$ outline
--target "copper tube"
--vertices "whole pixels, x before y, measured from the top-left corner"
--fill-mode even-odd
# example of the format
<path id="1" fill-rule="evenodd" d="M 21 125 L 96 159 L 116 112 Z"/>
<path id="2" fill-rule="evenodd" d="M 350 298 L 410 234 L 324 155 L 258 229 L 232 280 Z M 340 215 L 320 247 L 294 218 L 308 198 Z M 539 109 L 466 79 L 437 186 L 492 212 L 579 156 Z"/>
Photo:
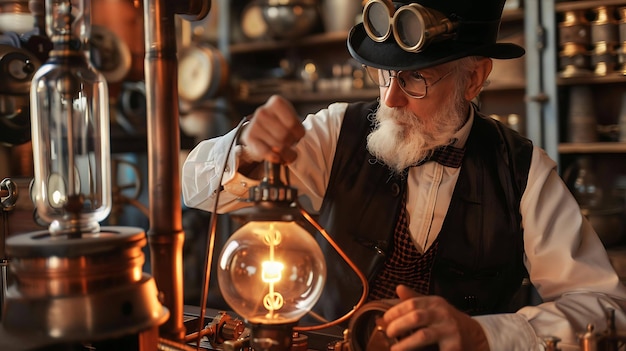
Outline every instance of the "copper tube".
<path id="1" fill-rule="evenodd" d="M 184 239 L 184 233 L 182 229 L 182 211 L 178 153 L 180 148 L 178 99 L 177 88 L 177 69 L 174 6 L 174 1 L 158 0 L 144 0 L 145 58 L 144 64 L 146 89 L 148 146 L 149 210 L 150 227 L 148 234 L 151 257 L 152 274 L 159 289 L 163 294 L 163 303 L 170 311 L 170 318 L 160 329 L 161 335 L 166 338 L 181 341 L 184 337 L 183 311 L 182 250 Z"/>
<path id="2" fill-rule="evenodd" d="M 360 280 L 362 285 L 362 294 L 359 300 L 352 310 L 351 310 L 341 317 L 332 321 L 318 325 L 308 326 L 297 326 L 292 329 L 300 332 L 318 330 L 338 325 L 350 319 L 360 307 L 364 305 L 368 295 L 369 287 L 367 277 L 345 253 L 324 228 L 303 208 L 299 205 L 299 211 L 308 222 L 314 226 L 331 245 L 335 250 L 350 267 Z"/>
<path id="3" fill-rule="evenodd" d="M 165 0 L 144 0 L 144 17 L 145 57 L 144 66 L 146 93 L 148 144 L 149 210 L 150 229 L 148 231 L 152 273 L 159 289 L 163 294 L 163 304 L 169 309 L 170 315 L 169 319 L 160 329 L 161 336 L 174 340 L 184 340 L 185 328 L 183 321 L 183 260 L 182 256 L 184 237 L 182 226 L 182 207 L 179 162 L 180 143 L 177 74 L 177 55 L 175 14 L 181 14 L 190 20 L 198 20 L 204 18 L 210 10 L 210 0 L 169 1 Z"/>

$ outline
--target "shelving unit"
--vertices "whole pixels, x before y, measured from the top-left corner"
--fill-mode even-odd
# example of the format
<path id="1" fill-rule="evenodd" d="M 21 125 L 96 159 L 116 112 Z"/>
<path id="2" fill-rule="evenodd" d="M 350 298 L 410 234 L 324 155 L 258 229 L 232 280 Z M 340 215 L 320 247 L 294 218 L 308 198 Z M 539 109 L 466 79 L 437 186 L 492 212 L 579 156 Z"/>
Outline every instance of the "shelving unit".
<path id="1" fill-rule="evenodd" d="M 262 79 L 263 72 L 279 66 L 280 60 L 288 59 L 297 62 L 313 61 L 318 65 L 320 77 L 324 76 L 328 78 L 331 64 L 345 64 L 351 60 L 346 45 L 347 31 L 327 33 L 318 32 L 296 40 L 265 40 L 230 43 L 226 49 L 232 67 L 236 67 L 232 73 L 234 85 L 240 79 L 245 80 L 256 75 L 256 79 Z M 495 80 L 485 87 L 481 96 L 481 105 L 486 113 L 505 114 L 515 114 L 525 118 L 524 92 L 526 84 L 522 71 L 518 80 L 504 82 Z M 329 102 L 368 100 L 378 97 L 379 89 L 372 85 L 361 88 L 335 90 L 324 90 L 302 91 L 298 89 L 289 89 L 279 92 L 295 104 L 297 109 L 304 113 L 313 112 L 317 109 L 325 107 Z M 230 100 L 244 113 L 250 113 L 252 109 L 266 101 L 273 92 L 270 88 L 265 93 L 247 94 L 239 94 L 239 88 L 235 86 Z M 524 9 L 511 9 L 504 12 L 502 29 L 508 34 L 513 33 L 523 35 Z M 358 70 L 361 66 L 353 61 L 353 69 Z M 237 11 L 236 5 L 230 9 Z"/>
<path id="2" fill-rule="evenodd" d="M 589 75 L 565 77 L 561 74 L 560 60 L 561 46 L 559 34 L 563 13 L 567 11 L 582 11 L 588 20 L 592 31 L 594 9 L 603 6 L 618 8 L 626 5 L 626 0 L 563 1 L 543 0 L 528 0 L 524 2 L 526 7 L 527 59 L 528 67 L 537 67 L 534 71 L 528 71 L 527 103 L 529 114 L 534 117 L 528 121 L 532 133 L 531 138 L 535 143 L 544 148 L 557 163 L 559 172 L 571 188 L 575 179 L 583 179 L 575 176 L 585 164 L 585 171 L 593 174 L 594 184 L 602 194 L 604 203 L 625 203 L 626 169 L 626 142 L 618 141 L 619 128 L 618 123 L 622 102 L 622 97 L 626 90 L 626 76 L 617 72 L 612 72 L 605 75 L 595 75 L 593 67 L 589 67 Z M 572 137 L 570 127 L 574 121 L 570 103 L 572 89 L 581 86 L 590 87 L 590 103 L 594 105 L 590 111 L 598 126 L 597 141 L 589 142 L 581 142 Z M 619 247 L 626 243 L 623 232 L 621 241 L 607 248 Z M 593 38 L 589 50 L 590 58 L 593 53 Z M 623 221 L 626 217 L 626 209 L 621 215 Z M 626 271 L 622 271 L 620 275 L 625 275 Z"/>
<path id="3" fill-rule="evenodd" d="M 555 96 L 554 110 L 558 128 L 557 138 L 548 147 L 553 148 L 555 141 L 558 152 L 555 158 L 563 168 L 568 167 L 564 162 L 571 154 L 598 154 L 598 158 L 603 154 L 613 154 L 626 153 L 626 144 L 613 140 L 603 140 L 611 137 L 599 136 L 599 142 L 587 143 L 576 143 L 567 139 L 568 117 L 568 95 L 572 87 L 579 86 L 591 86 L 593 93 L 593 101 L 596 107 L 598 125 L 617 125 L 622 96 L 626 91 L 626 75 L 616 72 L 609 73 L 604 76 L 591 74 L 587 76 L 577 77 L 560 77 L 557 71 L 550 72 L 545 70 L 546 82 L 554 85 Z M 553 5 L 556 14 L 574 10 L 588 11 L 601 6 L 607 6 L 615 9 L 622 6 L 626 6 L 626 0 L 606 0 L 604 1 L 572 1 L 558 2 Z M 553 23 L 549 26 L 554 29 L 548 40 L 554 40 L 553 51 L 556 61 L 559 52 L 557 16 L 553 16 Z M 563 154 L 568 155 L 564 159 Z"/>

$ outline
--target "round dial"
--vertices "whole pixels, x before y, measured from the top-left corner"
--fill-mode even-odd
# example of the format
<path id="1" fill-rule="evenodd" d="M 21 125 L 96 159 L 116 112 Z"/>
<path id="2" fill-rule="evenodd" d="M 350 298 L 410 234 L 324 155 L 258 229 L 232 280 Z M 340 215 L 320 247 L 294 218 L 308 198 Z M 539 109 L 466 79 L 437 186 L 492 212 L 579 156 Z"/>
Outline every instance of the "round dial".
<path id="1" fill-rule="evenodd" d="M 200 47 L 191 47 L 181 54 L 178 66 L 178 89 L 179 95 L 182 99 L 190 101 L 195 101 L 203 97 L 209 89 L 213 76 L 212 58 L 210 51 L 204 49 Z"/>
<path id="2" fill-rule="evenodd" d="M 91 60 L 95 67 L 102 73 L 109 83 L 113 83 L 122 81 L 130 71 L 132 58 L 130 50 L 126 44 L 113 32 L 102 26 L 94 25 L 91 29 Z"/>

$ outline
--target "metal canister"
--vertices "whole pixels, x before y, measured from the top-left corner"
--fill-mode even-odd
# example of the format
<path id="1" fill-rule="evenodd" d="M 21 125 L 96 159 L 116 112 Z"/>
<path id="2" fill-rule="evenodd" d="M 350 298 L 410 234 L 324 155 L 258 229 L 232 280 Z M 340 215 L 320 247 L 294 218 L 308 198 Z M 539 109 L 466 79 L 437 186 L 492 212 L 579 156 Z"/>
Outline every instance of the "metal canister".
<path id="1" fill-rule="evenodd" d="M 569 10 L 562 13 L 563 20 L 559 24 L 559 42 L 561 49 L 560 54 L 559 52 L 561 76 L 568 77 L 587 75 L 591 73 L 589 69 L 590 65 L 590 54 L 588 49 L 591 44 L 590 23 L 587 18 L 584 10 Z"/>
<path id="2" fill-rule="evenodd" d="M 592 53 L 591 60 L 592 65 L 594 68 L 594 74 L 599 76 L 603 76 L 607 75 L 616 71 L 617 61 L 617 52 L 614 45 L 609 42 L 601 41 L 600 42 L 596 42 Z"/>
<path id="3" fill-rule="evenodd" d="M 619 45 L 617 50 L 617 54 L 618 68 L 619 73 L 626 75 L 626 6 L 618 7 L 619 29 Z"/>
<path id="4" fill-rule="evenodd" d="M 573 43 L 565 43 L 559 55 L 559 59 L 560 71 L 559 75 L 563 77 L 570 77 L 587 76 L 592 74 L 592 71 L 588 68 L 591 66 L 590 61 L 591 55 L 589 50 L 583 45 L 571 42 Z"/>
<path id="5" fill-rule="evenodd" d="M 569 10 L 564 12 L 563 13 L 563 20 L 559 24 L 559 43 L 563 45 L 567 43 L 574 43 L 579 44 L 585 47 L 589 46 L 591 42 L 590 23 L 587 18 L 584 10 Z"/>
<path id="6" fill-rule="evenodd" d="M 568 141 L 576 143 L 596 142 L 598 138 L 597 133 L 597 128 L 596 111 L 594 107 L 592 90 L 590 86 L 586 85 L 575 85 L 570 88 L 568 119 Z"/>
<path id="7" fill-rule="evenodd" d="M 618 43 L 618 23 L 615 17 L 615 8 L 612 6 L 598 6 L 593 9 L 596 18 L 591 23 L 591 40 L 593 43 L 600 42 L 606 42 L 612 44 Z"/>
<path id="8" fill-rule="evenodd" d="M 614 72 L 617 64 L 617 53 L 615 49 L 619 45 L 618 24 L 615 14 L 615 7 L 611 6 L 599 6 L 593 9 L 596 18 L 591 22 L 591 40 L 594 48 L 592 52 L 592 65 L 594 69 L 594 74 L 602 76 Z"/>
<path id="9" fill-rule="evenodd" d="M 562 341 L 561 340 L 560 338 L 553 336 L 545 336 L 541 338 L 543 342 L 545 347 L 545 351 L 561 351 L 558 347 L 558 342 Z"/>

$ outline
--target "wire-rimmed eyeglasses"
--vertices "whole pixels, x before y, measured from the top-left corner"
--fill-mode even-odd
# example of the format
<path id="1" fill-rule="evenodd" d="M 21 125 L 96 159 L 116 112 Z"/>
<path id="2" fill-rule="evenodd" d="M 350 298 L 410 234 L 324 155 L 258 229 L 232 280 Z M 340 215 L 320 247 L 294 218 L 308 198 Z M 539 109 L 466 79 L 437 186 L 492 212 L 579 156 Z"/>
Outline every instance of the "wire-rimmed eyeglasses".
<path id="1" fill-rule="evenodd" d="M 399 86 L 405 94 L 413 98 L 421 99 L 427 96 L 428 88 L 433 86 L 451 74 L 455 70 L 451 70 L 429 84 L 423 76 L 417 71 L 396 71 L 376 68 L 364 65 L 363 66 L 371 80 L 381 87 L 389 87 L 391 83 L 391 79 L 394 78 L 398 80 Z"/>

